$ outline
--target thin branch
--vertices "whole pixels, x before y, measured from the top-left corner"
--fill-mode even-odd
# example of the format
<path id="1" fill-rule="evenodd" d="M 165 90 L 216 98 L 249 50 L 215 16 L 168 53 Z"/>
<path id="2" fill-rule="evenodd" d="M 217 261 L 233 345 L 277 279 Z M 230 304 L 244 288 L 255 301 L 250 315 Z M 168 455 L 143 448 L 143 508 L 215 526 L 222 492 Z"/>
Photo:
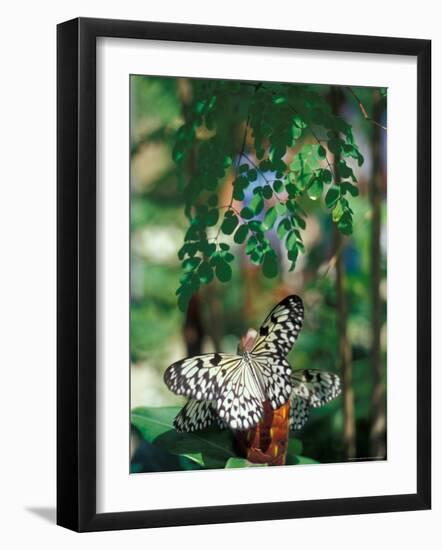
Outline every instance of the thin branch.
<path id="1" fill-rule="evenodd" d="M 346 86 L 346 88 L 354 98 L 358 104 L 360 110 L 365 120 L 372 123 L 377 126 L 387 131 L 387 127 L 382 125 L 375 120 L 373 119 L 369 116 L 367 111 L 363 104 L 357 95 L 354 91 L 350 86 Z"/>
<path id="2" fill-rule="evenodd" d="M 270 187 L 272 191 L 273 194 L 277 200 L 281 202 L 285 202 L 273 188 L 272 183 L 273 183 L 277 180 L 271 180 L 266 177 L 265 174 L 260 168 L 247 154 L 243 153 L 242 152 L 242 156 L 257 170 L 264 180 Z"/>
<path id="3" fill-rule="evenodd" d="M 326 154 L 325 159 L 331 173 L 335 176 L 335 180 L 336 178 L 336 172 L 333 168 Z M 314 138 L 320 146 L 321 144 L 321 139 L 320 141 L 316 134 L 310 126 L 307 126 Z"/>
<path id="4" fill-rule="evenodd" d="M 270 185 L 272 182 L 272 180 L 269 180 L 265 175 L 265 174 L 260 168 L 247 154 L 243 153 L 242 152 L 242 156 L 258 171 L 266 183 Z"/>
<path id="5" fill-rule="evenodd" d="M 238 157 L 235 169 L 235 177 L 238 173 L 239 167 L 241 159 L 244 154 L 245 147 L 247 135 L 250 119 L 250 113 L 248 113 L 242 143 L 241 149 Z M 229 204 L 227 206 L 227 210 L 233 210 L 233 199 L 234 201 L 233 192 L 233 186 L 234 188 L 233 181 L 232 186 L 232 192 Z M 214 240 L 217 241 L 221 232 L 221 225 L 220 225 Z"/>

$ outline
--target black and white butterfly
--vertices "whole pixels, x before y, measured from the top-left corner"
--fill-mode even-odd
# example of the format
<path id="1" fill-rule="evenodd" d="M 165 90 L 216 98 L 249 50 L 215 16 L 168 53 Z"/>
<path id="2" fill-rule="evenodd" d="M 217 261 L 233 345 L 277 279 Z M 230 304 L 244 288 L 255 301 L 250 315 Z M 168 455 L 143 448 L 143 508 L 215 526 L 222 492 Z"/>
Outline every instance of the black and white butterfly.
<path id="1" fill-rule="evenodd" d="M 187 431 L 204 428 L 212 424 L 215 420 L 232 429 L 245 430 L 258 424 L 263 414 L 263 402 L 269 401 L 273 409 L 277 409 L 289 399 L 292 393 L 292 369 L 286 358 L 297 338 L 303 323 L 304 310 L 301 298 L 291 294 L 274 307 L 261 326 L 252 346 L 238 355 L 219 353 L 213 353 L 191 357 L 174 363 L 165 370 L 164 380 L 170 390 L 179 395 L 185 395 L 192 398 L 177 416 L 175 426 L 178 430 Z"/>
<path id="2" fill-rule="evenodd" d="M 291 378 L 292 388 L 290 399 L 290 430 L 295 431 L 300 430 L 308 420 L 311 407 L 316 408 L 322 406 L 338 396 L 341 392 L 341 388 L 339 376 L 331 372 L 311 369 L 293 371 Z M 217 414 L 214 402 L 190 399 L 176 417 L 174 425 L 177 430 L 183 432 L 190 432 L 204 429 L 216 424 L 221 429 L 227 427 Z"/>

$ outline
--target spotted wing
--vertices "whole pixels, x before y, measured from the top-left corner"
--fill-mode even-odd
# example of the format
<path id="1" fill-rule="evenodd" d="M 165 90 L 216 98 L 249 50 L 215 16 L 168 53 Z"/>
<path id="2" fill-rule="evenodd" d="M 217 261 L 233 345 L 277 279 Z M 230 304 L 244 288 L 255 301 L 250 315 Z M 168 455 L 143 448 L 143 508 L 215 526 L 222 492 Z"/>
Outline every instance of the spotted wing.
<path id="1" fill-rule="evenodd" d="M 207 428 L 216 422 L 218 424 L 218 418 L 210 401 L 198 401 L 194 399 L 190 399 L 187 403 L 181 410 L 175 418 L 173 423 L 176 430 L 180 432 L 191 432 Z"/>
<path id="2" fill-rule="evenodd" d="M 232 429 L 246 429 L 257 424 L 262 416 L 263 412 L 263 402 L 267 398 L 264 389 L 263 375 L 258 369 L 258 365 L 240 356 L 215 353 L 193 357 L 176 362 L 166 370 L 164 377 L 166 385 L 175 393 L 192 397 L 199 401 L 214 401 L 214 407 L 220 420 Z"/>
<path id="3" fill-rule="evenodd" d="M 262 377 L 262 382 L 266 397 L 274 410 L 278 408 L 290 399 L 292 390 L 291 381 L 292 370 L 290 365 L 286 359 L 279 356 L 272 356 L 274 355 L 264 356 L 259 355 L 253 357 L 252 361 L 259 366 L 256 366 Z"/>
<path id="4" fill-rule="evenodd" d="M 322 406 L 331 400 L 337 397 L 341 392 L 340 378 L 336 374 L 326 371 L 310 369 L 298 370 L 293 371 L 291 379 L 292 383 L 292 398 L 300 397 L 306 401 L 310 407 L 318 407 Z"/>
<path id="5" fill-rule="evenodd" d="M 290 402 L 290 430 L 294 431 L 302 428 L 307 421 L 309 417 L 310 407 L 308 401 L 300 397 L 293 397 Z"/>
<path id="6" fill-rule="evenodd" d="M 164 376 L 164 381 L 171 391 L 179 395 L 183 395 L 201 400 L 211 401 L 219 396 L 223 390 L 226 377 L 230 372 L 233 372 L 241 366 L 243 359 L 241 356 L 218 353 L 212 353 L 188 358 L 175 362 L 166 369 Z"/>
<path id="7" fill-rule="evenodd" d="M 230 428 L 236 430 L 244 430 L 255 426 L 260 420 L 263 414 L 263 403 L 266 399 L 264 378 L 260 365 L 253 361 L 249 361 L 243 360 L 240 366 L 234 369 L 229 369 L 224 378 L 222 386 L 222 391 L 216 400 L 215 405 L 219 418 Z"/>
<path id="8" fill-rule="evenodd" d="M 289 295 L 273 308 L 261 326 L 258 335 L 251 353 L 255 355 L 264 354 L 271 354 L 286 357 L 292 348 L 302 327 L 304 315 L 304 309 L 302 299 L 295 295 Z"/>

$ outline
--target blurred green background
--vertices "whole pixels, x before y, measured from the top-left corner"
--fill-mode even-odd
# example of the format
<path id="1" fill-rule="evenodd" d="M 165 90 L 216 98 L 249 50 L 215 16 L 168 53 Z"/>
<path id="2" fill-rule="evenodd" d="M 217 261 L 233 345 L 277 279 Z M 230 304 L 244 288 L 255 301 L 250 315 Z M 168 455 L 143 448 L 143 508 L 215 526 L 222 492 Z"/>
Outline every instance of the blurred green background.
<path id="1" fill-rule="evenodd" d="M 356 142 L 365 159 L 361 167 L 351 162 L 361 195 L 350 200 L 354 215 L 354 233 L 348 237 L 337 236 L 329 213 L 321 202 L 305 199 L 303 206 L 308 215 L 304 234 L 305 254 L 299 256 L 295 271 L 289 272 L 289 262 L 280 254 L 280 274 L 274 280 L 263 277 L 260 268 L 251 264 L 241 245 L 234 245 L 233 279 L 225 285 L 215 280 L 201 289 L 191 302 L 186 314 L 179 310 L 175 293 L 182 273 L 177 253 L 182 244 L 188 223 L 184 214 L 184 201 L 178 185 L 180 176 L 171 157 L 177 131 L 184 122 L 187 98 L 192 95 L 192 79 L 131 76 L 131 408 L 182 406 L 186 400 L 171 393 L 163 382 L 163 371 L 173 362 L 197 351 L 208 352 L 214 351 L 235 352 L 239 339 L 249 327 L 257 328 L 273 305 L 290 293 L 300 294 L 305 303 L 305 323 L 289 359 L 294 369 L 315 368 L 351 375 L 340 397 L 321 408 L 312 410 L 310 420 L 296 436 L 303 444 L 303 454 L 319 462 L 336 462 L 386 457 L 385 410 L 386 350 L 386 131 L 365 119 L 359 101 L 370 117 L 375 116 L 385 126 L 386 102 L 376 88 L 355 88 L 342 90 L 339 113 L 352 127 Z M 132 441 L 132 472 L 190 468 L 175 456 L 155 449 L 134 429 Z M 344 294 L 344 319 L 337 293 L 337 268 L 341 269 Z M 228 172 L 218 194 L 228 194 L 233 175 Z M 317 91 L 329 98 L 330 86 L 316 86 Z M 269 237 L 276 250 L 281 246 L 274 231 Z M 253 159 L 253 150 L 247 141 L 248 153 Z M 375 184 L 378 194 L 371 192 Z"/>

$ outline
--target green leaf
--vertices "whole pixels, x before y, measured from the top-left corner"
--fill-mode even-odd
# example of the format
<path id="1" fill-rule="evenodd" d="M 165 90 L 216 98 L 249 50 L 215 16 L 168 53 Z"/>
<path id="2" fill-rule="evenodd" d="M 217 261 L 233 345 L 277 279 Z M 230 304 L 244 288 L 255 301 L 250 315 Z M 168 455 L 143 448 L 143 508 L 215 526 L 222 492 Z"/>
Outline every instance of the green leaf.
<path id="1" fill-rule="evenodd" d="M 187 307 L 192 296 L 193 292 L 189 291 L 188 287 L 181 286 L 178 290 L 178 296 L 177 303 L 180 310 L 181 311 L 185 313 L 187 309 Z"/>
<path id="2" fill-rule="evenodd" d="M 298 456 L 297 455 L 295 464 L 319 464 L 319 462 L 315 460 L 308 457 L 302 456 Z"/>
<path id="3" fill-rule="evenodd" d="M 209 243 L 208 241 L 204 240 L 199 243 L 199 248 L 204 255 L 208 257 L 211 257 L 216 251 L 216 244 L 214 243 Z"/>
<path id="4" fill-rule="evenodd" d="M 204 262 L 199 266 L 198 271 L 198 275 L 201 283 L 203 284 L 207 284 L 211 282 L 214 276 L 213 269 L 208 262 Z"/>
<path id="5" fill-rule="evenodd" d="M 228 235 L 232 234 L 239 222 L 238 223 L 238 218 L 234 215 L 228 215 L 226 212 L 223 222 L 221 226 L 221 230 L 224 234 Z"/>
<path id="6" fill-rule="evenodd" d="M 174 430 L 164 433 L 154 440 L 153 445 L 167 452 L 189 458 L 201 466 L 208 468 L 221 468 L 225 466 L 226 461 L 235 456 L 232 434 L 225 430 L 210 429 L 191 433 L 179 432 Z"/>
<path id="7" fill-rule="evenodd" d="M 243 189 L 236 187 L 234 187 L 233 194 L 233 198 L 238 201 L 242 201 L 244 199 L 245 195 Z"/>
<path id="8" fill-rule="evenodd" d="M 353 223 L 352 218 L 350 213 L 347 209 L 341 217 L 338 222 L 337 225 L 338 228 L 343 234 L 348 235 L 352 234 L 353 230 Z"/>
<path id="9" fill-rule="evenodd" d="M 263 273 L 266 277 L 271 278 L 277 276 L 278 272 L 278 265 L 277 258 L 275 252 L 272 250 L 266 253 L 265 253 L 263 261 L 262 268 Z"/>
<path id="10" fill-rule="evenodd" d="M 355 197 L 359 195 L 359 191 L 358 187 L 349 182 L 343 182 L 342 181 L 341 186 L 345 191 L 345 192 L 349 192 L 353 197 Z"/>
<path id="11" fill-rule="evenodd" d="M 217 209 L 213 209 L 208 212 L 208 213 L 205 219 L 207 227 L 214 226 L 218 222 L 219 216 L 219 210 Z"/>
<path id="12" fill-rule="evenodd" d="M 286 97 L 281 95 L 276 95 L 278 96 L 273 97 L 273 103 L 277 105 L 283 104 L 288 102 Z"/>
<path id="13" fill-rule="evenodd" d="M 249 205 L 249 208 L 253 211 L 254 215 L 259 215 L 263 209 L 264 207 L 264 201 L 262 197 L 258 194 L 254 195 Z"/>
<path id="14" fill-rule="evenodd" d="M 297 127 L 301 129 L 303 129 L 307 127 L 306 123 L 303 120 L 299 115 L 295 115 L 293 118 L 293 124 Z"/>
<path id="15" fill-rule="evenodd" d="M 342 160 L 340 160 L 338 164 L 337 169 L 339 174 L 342 179 L 349 178 L 350 178 L 355 182 L 357 181 L 352 169 Z"/>
<path id="16" fill-rule="evenodd" d="M 302 229 L 305 229 L 306 227 L 306 223 L 304 219 L 299 215 L 298 214 L 294 214 L 294 217 L 298 226 Z"/>
<path id="17" fill-rule="evenodd" d="M 344 213 L 344 209 L 341 201 L 337 201 L 336 205 L 332 211 L 332 218 L 335 223 L 337 223 L 341 218 Z"/>
<path id="18" fill-rule="evenodd" d="M 291 224 L 289 219 L 288 218 L 284 218 L 278 225 L 277 232 L 278 237 L 282 240 L 283 240 L 287 233 L 291 228 Z"/>
<path id="19" fill-rule="evenodd" d="M 303 448 L 302 442 L 298 439 L 290 436 L 288 444 L 287 454 L 294 455 L 301 455 Z"/>
<path id="20" fill-rule="evenodd" d="M 350 144 L 346 143 L 342 147 L 344 155 L 356 159 L 358 163 L 358 167 L 362 165 L 364 161 L 364 158 L 358 149 L 354 144 Z"/>
<path id="21" fill-rule="evenodd" d="M 279 180 L 275 180 L 273 183 L 273 188 L 276 193 L 278 193 L 282 191 L 284 186 L 283 187 L 283 182 Z"/>
<path id="22" fill-rule="evenodd" d="M 254 212 L 250 207 L 246 207 L 241 210 L 240 214 L 242 218 L 248 220 L 253 218 L 254 216 Z"/>
<path id="23" fill-rule="evenodd" d="M 258 233 L 262 235 L 264 232 L 262 225 L 262 223 L 258 220 L 252 220 L 247 223 L 247 224 L 250 230 L 256 234 Z"/>
<path id="24" fill-rule="evenodd" d="M 262 263 L 263 259 L 263 253 L 261 249 L 257 248 L 256 248 L 252 250 L 250 254 L 250 259 L 252 263 L 256 265 L 260 265 Z"/>
<path id="25" fill-rule="evenodd" d="M 297 247 L 293 247 L 293 248 L 288 250 L 288 254 L 287 255 L 288 259 L 292 261 L 294 263 L 291 269 L 290 268 L 291 272 L 295 266 L 295 262 L 296 262 L 298 255 L 299 251 Z"/>
<path id="26" fill-rule="evenodd" d="M 319 199 L 322 195 L 323 191 L 323 184 L 322 180 L 318 178 L 314 178 L 311 184 L 308 189 L 308 195 L 311 200 L 315 200 Z"/>
<path id="27" fill-rule="evenodd" d="M 245 240 L 248 234 L 249 229 L 248 229 L 247 225 L 243 224 L 238 227 L 233 238 L 234 242 L 238 244 L 242 244 Z"/>
<path id="28" fill-rule="evenodd" d="M 249 183 L 248 178 L 243 175 L 237 177 L 234 182 L 233 184 L 235 188 L 236 187 L 240 188 L 243 190 L 248 187 Z"/>
<path id="29" fill-rule="evenodd" d="M 286 214 L 287 210 L 287 208 L 286 203 L 285 203 L 280 202 L 275 205 L 275 209 L 278 216 L 282 216 Z"/>
<path id="30" fill-rule="evenodd" d="M 173 421 L 180 409 L 180 407 L 163 407 L 155 408 L 139 407 L 131 410 L 131 422 L 134 427 L 138 429 L 144 439 L 150 443 L 152 443 L 156 437 L 172 429 L 173 429 Z"/>
<path id="31" fill-rule="evenodd" d="M 254 463 L 250 462 L 244 458 L 234 457 L 233 458 L 229 458 L 225 465 L 225 468 L 238 468 L 253 467 L 257 467 L 268 466 L 268 464 L 266 463 Z"/>
<path id="32" fill-rule="evenodd" d="M 192 271 L 199 265 L 201 261 L 201 257 L 194 257 L 184 260 L 184 261 L 182 265 L 183 269 L 184 272 L 188 272 Z"/>
<path id="33" fill-rule="evenodd" d="M 286 185 L 286 190 L 289 196 L 289 197 L 293 198 L 296 197 L 298 191 L 296 186 L 294 183 L 290 183 Z"/>
<path id="34" fill-rule="evenodd" d="M 291 231 L 287 236 L 286 245 L 287 250 L 297 250 L 297 236 L 295 231 Z"/>
<path id="35" fill-rule="evenodd" d="M 185 259 L 184 258 L 186 254 L 190 257 L 191 257 L 195 255 L 198 249 L 198 248 L 197 244 L 187 242 L 182 246 L 178 252 L 178 258 L 181 260 Z"/>
<path id="36" fill-rule="evenodd" d="M 332 174 L 330 170 L 328 169 L 321 169 L 318 174 L 318 177 L 322 180 L 324 184 L 327 184 L 331 183 L 332 179 Z"/>
<path id="37" fill-rule="evenodd" d="M 229 430 L 206 430 L 189 433 L 176 432 L 173 427 L 173 420 L 180 410 L 180 407 L 163 407 L 155 408 L 139 407 L 131 411 L 131 424 L 138 429 L 144 439 L 155 446 L 170 453 L 186 457 L 204 467 L 211 468 L 222 468 L 229 459 L 235 457 L 233 437 Z"/>
<path id="38" fill-rule="evenodd" d="M 221 259 L 219 259 L 216 263 L 215 268 L 215 272 L 217 277 L 220 282 L 225 283 L 231 280 L 232 274 L 232 270 L 229 264 L 225 261 Z"/>
<path id="39" fill-rule="evenodd" d="M 267 211 L 264 217 L 262 224 L 264 230 L 266 231 L 270 230 L 273 226 L 277 218 L 277 213 L 275 207 L 271 206 Z"/>
<path id="40" fill-rule="evenodd" d="M 270 185 L 265 185 L 263 188 L 263 195 L 265 199 L 271 199 L 273 195 L 273 191 Z"/>
<path id="41" fill-rule="evenodd" d="M 338 186 L 334 185 L 329 188 L 329 189 L 325 197 L 325 202 L 328 208 L 333 208 L 340 196 L 340 189 Z"/>
<path id="42" fill-rule="evenodd" d="M 246 247 L 246 250 L 245 250 L 248 255 L 255 249 L 258 243 L 258 242 L 256 238 L 257 237 L 251 236 L 248 240 Z"/>
<path id="43" fill-rule="evenodd" d="M 341 148 L 343 143 L 340 139 L 336 137 L 332 137 L 328 142 L 328 147 L 331 153 L 335 155 L 339 155 L 341 151 Z"/>
<path id="44" fill-rule="evenodd" d="M 326 157 L 326 151 L 324 147 L 320 145 L 319 145 L 318 149 L 318 153 L 319 157 L 324 158 Z"/>
<path id="45" fill-rule="evenodd" d="M 256 170 L 254 169 L 250 169 L 247 176 L 249 181 L 251 182 L 256 181 L 258 175 Z"/>

